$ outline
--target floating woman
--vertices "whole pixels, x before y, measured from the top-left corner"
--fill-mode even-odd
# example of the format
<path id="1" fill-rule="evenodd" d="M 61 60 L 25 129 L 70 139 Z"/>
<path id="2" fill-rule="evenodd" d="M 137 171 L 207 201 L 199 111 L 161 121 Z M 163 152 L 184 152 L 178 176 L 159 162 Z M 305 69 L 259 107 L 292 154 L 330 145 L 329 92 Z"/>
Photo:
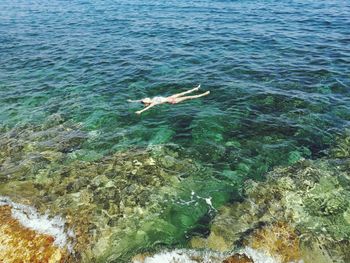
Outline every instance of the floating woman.
<path id="1" fill-rule="evenodd" d="M 138 111 L 136 111 L 136 114 L 140 114 L 149 109 L 157 105 L 163 104 L 165 103 L 176 104 L 186 100 L 193 99 L 205 96 L 211 93 L 210 92 L 210 91 L 197 95 L 187 96 L 183 96 L 190 93 L 191 93 L 200 89 L 200 85 L 198 85 L 198 86 L 190 90 L 180 93 L 176 94 L 166 97 L 156 96 L 158 97 L 139 99 L 141 100 L 128 100 L 128 102 L 141 102 L 147 107 L 142 110 Z"/>

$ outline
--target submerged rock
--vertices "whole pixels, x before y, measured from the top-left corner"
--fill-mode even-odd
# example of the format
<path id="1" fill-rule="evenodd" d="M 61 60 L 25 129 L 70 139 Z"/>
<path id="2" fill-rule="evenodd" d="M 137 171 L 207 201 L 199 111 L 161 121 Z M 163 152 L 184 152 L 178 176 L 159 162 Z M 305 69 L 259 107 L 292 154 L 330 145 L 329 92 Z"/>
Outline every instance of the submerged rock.
<path id="1" fill-rule="evenodd" d="M 222 261 L 222 263 L 254 263 L 253 259 L 245 254 L 243 254 L 237 253 L 229 257 Z"/>
<path id="2" fill-rule="evenodd" d="M 343 135 L 338 137 L 335 144 L 330 150 L 330 155 L 336 158 L 350 158 L 350 130 L 348 129 Z"/>
<path id="3" fill-rule="evenodd" d="M 130 149 L 103 156 L 96 157 L 95 153 L 85 151 L 80 147 L 88 135 L 61 121 L 52 126 L 39 127 L 29 126 L 22 131 L 16 129 L 2 133 L 0 137 L 0 145 L 6 146 L 0 157 L 0 195 L 6 196 L 18 204 L 27 204 L 36 208 L 41 215 L 47 214 L 52 217 L 58 215 L 65 219 L 64 230 L 74 230 L 73 252 L 69 260 L 81 262 L 123 262 L 129 260 L 131 256 L 139 251 L 152 247 L 156 244 L 170 245 L 180 240 L 184 241 L 189 230 L 194 227 L 202 227 L 199 222 L 201 218 L 212 213 L 231 196 L 229 187 L 224 183 L 210 179 L 213 173 L 211 169 L 203 167 L 184 155 L 176 146 L 153 146 L 147 149 Z"/>
<path id="4" fill-rule="evenodd" d="M 198 248 L 208 248 L 221 251 L 228 251 L 243 245 L 255 248 L 277 258 L 279 262 L 297 262 L 301 260 L 306 263 L 310 262 L 350 262 L 350 173 L 350 160 L 345 150 L 348 144 L 346 139 L 341 142 L 341 156 L 339 155 L 338 146 L 331 151 L 331 157 L 321 159 L 313 161 L 309 160 L 302 160 L 289 167 L 278 167 L 268 174 L 265 182 L 246 181 L 244 188 L 244 200 L 221 208 L 212 223 L 208 238 L 194 237 L 191 241 L 191 246 Z M 342 159 L 332 159 L 333 155 Z"/>
<path id="5" fill-rule="evenodd" d="M 269 255 L 272 255 L 277 258 L 281 262 L 299 262 L 301 258 L 300 239 L 296 232 L 293 228 L 287 224 L 283 222 L 278 222 L 271 225 L 264 226 L 264 227 L 257 229 L 245 240 L 245 243 L 255 249 L 268 252 Z"/>
<path id="6" fill-rule="evenodd" d="M 26 178 L 26 182 L 35 186 L 31 196 L 19 196 L 10 189 L 15 182 L 4 184 L 0 187 L 1 193 L 5 193 L 12 198 L 19 202 L 29 202 L 43 212 L 49 209 L 51 214 L 61 214 L 66 217 L 68 226 L 76 230 L 76 238 L 75 251 L 80 252 L 82 259 L 94 258 L 114 254 L 116 259 L 120 254 L 136 248 L 132 244 L 138 245 L 137 240 L 144 242 L 145 233 L 136 231 L 141 227 L 143 219 L 150 217 L 154 212 L 161 213 L 161 197 L 155 193 L 156 189 L 173 184 L 175 178 L 166 172 L 158 165 L 146 165 L 151 157 L 148 152 L 135 150 L 134 152 L 119 153 L 105 158 L 98 162 L 92 162 L 74 161 L 65 166 L 48 165 L 44 168 L 39 169 L 37 174 Z M 127 240 L 126 235 L 134 233 L 119 255 L 117 249 L 111 247 L 116 239 Z M 156 226 L 150 227 L 156 230 Z M 184 167 L 188 168 L 184 162 Z M 118 247 L 123 247 L 120 243 Z"/>
<path id="7" fill-rule="evenodd" d="M 64 161 L 68 152 L 78 149 L 81 143 L 87 139 L 87 134 L 81 131 L 79 125 L 68 122 L 61 121 L 57 115 L 56 117 L 49 118 L 47 122 L 39 126 L 31 125 L 19 126 L 7 131 L 0 132 L 0 182 L 11 180 L 20 180 L 32 176 L 45 166 L 51 163 L 60 163 Z"/>
<path id="8" fill-rule="evenodd" d="M 238 185 L 243 184 L 244 176 L 254 170 L 254 164 L 240 159 L 234 172 L 229 167 L 223 175 L 230 180 L 213 180 L 212 170 L 196 163 L 174 146 L 154 146 L 147 149 L 129 149 L 106 155 L 81 148 L 88 135 L 80 131 L 77 125 L 66 123 L 59 119 L 55 124 L 42 127 L 30 127 L 3 132 L 0 137 L 0 187 L 0 195 L 9 197 L 17 203 L 30 205 L 36 208 L 39 214 L 53 217 L 59 215 L 65 219 L 64 231 L 73 230 L 74 235 L 70 236 L 72 253 L 66 261 L 89 262 L 126 262 L 133 255 L 146 250 L 153 249 L 156 245 L 164 247 L 172 245 L 176 242 L 184 242 L 193 228 L 206 229 L 207 223 L 221 205 L 234 198 Z M 342 159 L 308 161 L 302 160 L 303 154 L 287 150 L 289 161 L 295 165 L 285 168 L 277 168 L 269 173 L 265 182 L 247 181 L 244 187 L 245 199 L 222 208 L 212 223 L 209 237 L 193 237 L 191 244 L 193 248 L 206 248 L 228 252 L 216 254 L 207 262 L 220 262 L 231 257 L 234 261 L 236 249 L 240 248 L 255 262 L 283 262 L 303 260 L 307 262 L 331 262 L 331 258 L 345 262 L 349 260 L 350 211 L 349 207 L 350 163 L 346 154 L 333 155 Z M 216 138 L 219 145 L 218 158 L 225 155 L 224 140 Z M 202 262 L 203 254 L 194 253 L 198 257 L 188 257 L 191 261 Z M 227 147 L 236 148 L 237 143 L 230 143 Z M 275 152 L 267 147 L 266 152 Z"/>

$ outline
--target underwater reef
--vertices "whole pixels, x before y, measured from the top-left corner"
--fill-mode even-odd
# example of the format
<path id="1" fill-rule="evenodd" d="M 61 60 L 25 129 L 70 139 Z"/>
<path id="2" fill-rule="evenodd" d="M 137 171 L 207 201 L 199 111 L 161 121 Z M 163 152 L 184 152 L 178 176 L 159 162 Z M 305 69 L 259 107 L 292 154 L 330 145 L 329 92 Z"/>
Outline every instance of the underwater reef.
<path id="1" fill-rule="evenodd" d="M 93 139 L 90 135 L 82 131 L 78 125 L 67 122 L 55 115 L 49 122 L 39 126 L 16 127 L 8 130 L 3 128 L 0 138 L 1 151 L 0 160 L 0 196 L 13 202 L 35 208 L 37 212 L 54 219 L 57 215 L 65 219 L 65 231 L 71 233 L 62 249 L 71 252 L 65 259 L 71 262 L 124 262 L 139 251 L 153 247 L 158 243 L 165 247 L 186 238 L 187 232 L 206 215 L 228 200 L 230 193 L 221 192 L 208 196 L 210 189 L 230 189 L 227 185 L 218 182 L 206 183 L 212 173 L 211 169 L 203 167 L 188 157 L 180 155 L 181 150 L 174 146 L 154 146 L 150 148 L 128 149 L 102 156 L 92 151 L 88 152 L 80 147 L 85 141 Z"/>
<path id="2" fill-rule="evenodd" d="M 263 251 L 275 258 L 280 262 L 297 262 L 301 260 L 306 263 L 310 262 L 350 262 L 350 142 L 349 132 L 339 137 L 334 145 L 328 152 L 327 156 L 316 160 L 301 160 L 293 165 L 285 167 L 277 167 L 272 171 L 268 173 L 264 182 L 258 182 L 251 180 L 245 182 L 243 190 L 243 198 L 241 202 L 235 202 L 220 209 L 218 214 L 212 222 L 209 236 L 205 238 L 197 236 L 192 238 L 190 245 L 194 248 L 202 248 L 223 251 L 228 251 L 247 246 Z"/>
<path id="3" fill-rule="evenodd" d="M 8 247 L 1 256 L 6 258 L 7 262 L 16 262 L 18 254 L 30 255 L 35 250 L 41 251 L 32 262 L 128 262 L 137 254 L 144 255 L 139 262 L 154 262 L 154 258 L 164 255 L 168 257 L 173 252 L 164 250 L 186 243 L 191 250 L 180 250 L 179 260 L 186 259 L 196 262 L 291 262 L 350 262 L 349 244 L 350 238 L 350 139 L 348 132 L 338 138 L 326 156 L 315 160 L 307 160 L 295 151 L 287 154 L 289 166 L 278 166 L 266 174 L 264 181 L 246 180 L 234 171 L 225 169 L 221 174 L 231 180 L 216 180 L 217 173 L 210 167 L 196 162 L 178 145 L 154 145 L 143 148 L 130 148 L 102 153 L 85 146 L 96 140 L 96 134 L 86 132 L 79 124 L 66 121 L 59 115 L 52 115 L 44 124 L 19 126 L 12 128 L 0 127 L 0 203 L 1 215 L 0 229 L 2 234 L 0 245 Z M 238 171 L 242 174 L 250 169 L 240 163 Z M 16 243 L 22 244 L 20 253 L 13 253 Z M 233 142 L 226 147 L 236 147 L 237 142 Z"/>

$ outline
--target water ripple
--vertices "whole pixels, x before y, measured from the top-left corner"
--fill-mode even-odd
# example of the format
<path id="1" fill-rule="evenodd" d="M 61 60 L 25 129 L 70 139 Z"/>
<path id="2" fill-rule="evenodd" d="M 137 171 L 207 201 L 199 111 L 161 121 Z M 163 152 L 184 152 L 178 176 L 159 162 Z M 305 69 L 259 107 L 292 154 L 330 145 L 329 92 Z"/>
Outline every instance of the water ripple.
<path id="1" fill-rule="evenodd" d="M 148 144 L 152 137 L 150 133 L 158 134 L 170 129 L 166 140 L 188 146 L 202 144 L 200 139 L 230 141 L 232 134 L 240 133 L 241 137 L 253 140 L 266 126 L 279 127 L 286 131 L 295 130 L 295 144 L 302 144 L 301 134 L 312 138 L 325 132 L 324 143 L 329 139 L 326 130 L 338 131 L 349 124 L 350 50 L 349 46 L 350 8 L 348 1 L 295 1 L 283 3 L 275 1 L 212 1 L 202 0 L 194 2 L 169 0 L 165 2 L 140 0 L 97 3 L 74 0 L 67 6 L 56 0 L 44 3 L 37 1 L 5 0 L 0 3 L 0 108 L 2 124 L 10 127 L 19 123 L 41 122 L 49 115 L 57 113 L 82 124 L 88 130 L 98 129 L 104 146 L 114 148 L 116 144 Z M 213 94 L 202 100 L 185 103 L 172 107 L 164 106 L 145 114 L 141 119 L 132 113 L 138 109 L 137 104 L 126 104 L 125 99 L 176 93 L 199 83 L 206 90 L 211 90 Z M 203 133 L 216 133 L 216 137 L 199 136 L 193 127 L 200 127 Z M 123 138 L 118 141 L 111 131 L 123 129 Z M 205 118 L 213 123 L 207 127 L 202 123 Z M 283 137 L 293 136 L 288 131 Z M 217 126 L 224 127 L 219 131 L 215 130 Z M 253 128 L 257 134 L 250 133 Z"/>

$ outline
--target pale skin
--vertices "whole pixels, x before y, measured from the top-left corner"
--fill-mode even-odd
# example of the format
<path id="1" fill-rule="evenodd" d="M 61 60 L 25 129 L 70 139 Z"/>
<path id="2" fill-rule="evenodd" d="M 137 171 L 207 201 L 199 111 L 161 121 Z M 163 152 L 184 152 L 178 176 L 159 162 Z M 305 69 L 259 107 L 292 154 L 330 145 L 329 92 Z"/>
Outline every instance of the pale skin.
<path id="1" fill-rule="evenodd" d="M 209 95 L 211 91 L 208 91 L 204 93 L 198 95 L 186 96 L 184 95 L 191 93 L 200 89 L 200 85 L 198 85 L 198 86 L 192 89 L 187 91 L 162 98 L 161 100 L 153 98 L 146 98 L 139 100 L 127 100 L 130 102 L 142 102 L 145 106 L 145 108 L 139 111 L 136 111 L 136 114 L 140 114 L 144 112 L 157 105 L 168 103 L 172 104 L 176 104 L 182 102 L 186 100 L 194 99 Z"/>

